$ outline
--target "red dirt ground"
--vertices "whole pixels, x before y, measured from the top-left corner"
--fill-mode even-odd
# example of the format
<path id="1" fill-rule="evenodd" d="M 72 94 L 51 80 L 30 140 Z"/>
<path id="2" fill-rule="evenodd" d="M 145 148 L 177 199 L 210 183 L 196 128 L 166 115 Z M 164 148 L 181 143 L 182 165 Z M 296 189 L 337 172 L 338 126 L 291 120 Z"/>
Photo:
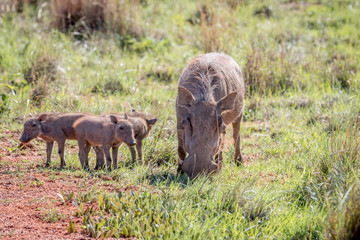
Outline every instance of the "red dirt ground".
<path id="1" fill-rule="evenodd" d="M 22 150 L 18 149 L 19 132 L 11 132 L 5 129 L 0 137 L 0 239 L 90 239 L 89 235 L 80 228 L 83 218 L 73 216 L 77 209 L 71 202 L 64 204 L 57 194 L 63 192 L 68 193 L 72 192 L 77 193 L 84 192 L 92 187 L 97 180 L 91 180 L 87 182 L 88 188 L 82 185 L 80 190 L 77 183 L 82 179 L 67 176 L 62 178 L 62 172 L 57 172 L 55 180 L 48 175 L 40 172 L 37 168 L 43 164 L 45 156 L 43 144 L 40 147 L 38 141 L 34 141 L 31 145 L 27 146 Z M 76 233 L 70 233 L 66 231 L 70 220 L 76 223 Z M 61 217 L 53 223 L 47 220 L 52 212 Z M 104 189 L 122 191 L 127 189 L 115 189 L 110 186 L 105 186 Z"/>

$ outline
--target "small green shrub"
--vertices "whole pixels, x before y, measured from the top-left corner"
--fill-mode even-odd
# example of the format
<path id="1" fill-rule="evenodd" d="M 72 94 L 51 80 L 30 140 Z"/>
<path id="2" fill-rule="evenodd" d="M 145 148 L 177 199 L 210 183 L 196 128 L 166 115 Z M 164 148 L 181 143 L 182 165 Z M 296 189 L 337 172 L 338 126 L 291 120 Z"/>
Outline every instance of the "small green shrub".
<path id="1" fill-rule="evenodd" d="M 129 89 L 125 88 L 121 82 L 116 80 L 110 80 L 104 83 L 95 84 L 91 90 L 92 93 L 99 93 L 103 95 L 106 95 L 118 93 L 124 95 L 129 94 Z"/>
<path id="2" fill-rule="evenodd" d="M 31 63 L 31 67 L 27 69 L 24 69 L 24 79 L 29 83 L 37 85 L 41 79 L 42 80 L 46 82 L 51 82 L 56 80 L 57 74 L 57 66 L 56 59 L 45 54 L 46 55 L 40 56 Z"/>
<path id="3" fill-rule="evenodd" d="M 282 93 L 287 90 L 294 86 L 293 81 L 293 75 L 296 71 L 294 67 L 288 58 L 291 58 L 285 53 L 271 52 L 265 52 L 258 48 L 252 43 L 252 48 L 251 53 L 247 54 L 246 62 L 243 67 L 243 73 L 247 88 L 247 94 L 252 95 L 256 93 L 262 95 L 266 95 L 276 93 Z"/>
<path id="4" fill-rule="evenodd" d="M 70 221 L 69 224 L 69 226 L 67 228 L 67 232 L 70 233 L 74 233 L 76 230 L 76 224 L 74 222 Z"/>
<path id="5" fill-rule="evenodd" d="M 63 220 L 67 217 L 64 215 L 55 208 L 50 208 L 52 209 L 42 209 L 41 217 L 42 221 L 51 223 L 55 223 Z"/>
<path id="6" fill-rule="evenodd" d="M 342 55 L 334 55 L 327 63 L 328 68 L 325 75 L 326 78 L 329 78 L 332 87 L 337 88 L 344 89 L 348 89 L 352 87 L 355 82 L 355 76 L 357 72 L 357 67 L 355 61 L 349 57 L 346 57 Z"/>

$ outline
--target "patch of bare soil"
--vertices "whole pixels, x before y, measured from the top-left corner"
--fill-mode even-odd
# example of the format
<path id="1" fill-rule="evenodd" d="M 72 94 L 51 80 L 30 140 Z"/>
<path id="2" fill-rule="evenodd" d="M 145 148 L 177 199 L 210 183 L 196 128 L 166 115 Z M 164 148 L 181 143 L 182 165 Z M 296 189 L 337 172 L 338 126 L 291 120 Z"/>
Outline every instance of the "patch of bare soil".
<path id="1" fill-rule="evenodd" d="M 55 172 L 56 177 L 46 173 L 42 173 L 39 169 L 42 165 L 46 156 L 43 144 L 40 148 L 38 141 L 33 141 L 31 145 L 24 146 L 22 150 L 18 149 L 19 143 L 18 141 L 20 133 L 5 130 L 0 137 L 0 239 L 90 239 L 89 235 L 80 228 L 83 218 L 81 217 L 75 217 L 76 208 L 70 201 L 64 204 L 57 194 L 63 192 L 68 193 L 73 192 L 76 194 L 89 190 L 93 186 L 95 181 L 102 181 L 93 179 L 89 181 L 82 181 L 82 185 L 77 183 L 82 180 L 72 176 L 61 176 L 65 174 L 59 172 Z M 69 225 L 69 220 L 75 223 L 75 233 L 68 233 L 67 228 Z M 126 189 L 114 189 L 112 185 L 105 185 L 104 189 L 115 191 L 126 191 Z M 86 183 L 88 187 L 84 186 Z"/>

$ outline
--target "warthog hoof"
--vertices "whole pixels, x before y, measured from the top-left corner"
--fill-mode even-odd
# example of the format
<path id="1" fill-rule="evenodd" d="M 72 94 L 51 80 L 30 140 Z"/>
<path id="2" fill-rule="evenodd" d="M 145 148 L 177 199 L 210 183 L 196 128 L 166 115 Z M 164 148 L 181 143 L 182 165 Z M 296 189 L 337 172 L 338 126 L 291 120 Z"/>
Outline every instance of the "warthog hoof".
<path id="1" fill-rule="evenodd" d="M 106 166 L 102 165 L 98 165 L 100 166 L 95 166 L 94 170 L 99 170 L 104 168 Z"/>
<path id="2" fill-rule="evenodd" d="M 86 171 L 90 171 L 90 169 L 89 165 L 85 165 L 84 167 L 83 165 L 83 169 Z"/>
<path id="3" fill-rule="evenodd" d="M 242 157 L 241 155 L 237 157 L 235 161 L 235 162 L 237 166 L 241 166 L 243 164 Z"/>

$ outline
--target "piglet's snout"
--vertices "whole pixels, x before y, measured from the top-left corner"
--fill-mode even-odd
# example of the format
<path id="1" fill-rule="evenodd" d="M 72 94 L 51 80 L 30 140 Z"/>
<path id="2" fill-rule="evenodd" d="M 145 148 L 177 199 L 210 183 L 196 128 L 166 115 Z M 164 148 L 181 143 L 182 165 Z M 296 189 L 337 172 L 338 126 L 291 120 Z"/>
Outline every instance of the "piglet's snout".
<path id="1" fill-rule="evenodd" d="M 22 142 L 27 142 L 29 138 L 28 136 L 24 135 L 23 134 L 19 140 Z"/>

